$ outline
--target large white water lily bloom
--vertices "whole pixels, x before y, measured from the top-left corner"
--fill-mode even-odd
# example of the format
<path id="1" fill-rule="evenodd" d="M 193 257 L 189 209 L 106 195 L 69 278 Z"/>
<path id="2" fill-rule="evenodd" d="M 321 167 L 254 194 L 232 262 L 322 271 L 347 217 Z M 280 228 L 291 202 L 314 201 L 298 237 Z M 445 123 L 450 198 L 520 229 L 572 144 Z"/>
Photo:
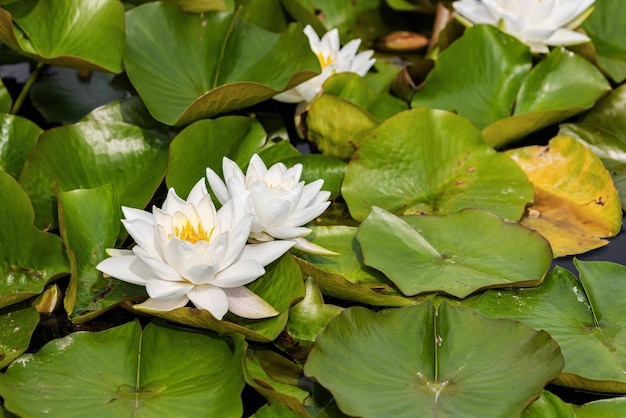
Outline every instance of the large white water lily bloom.
<path id="1" fill-rule="evenodd" d="M 533 53 L 545 53 L 549 52 L 548 46 L 571 45 L 588 42 L 589 38 L 583 34 L 572 30 L 579 26 L 590 11 L 594 0 L 461 0 L 453 3 L 453 7 L 459 14 L 461 19 L 473 24 L 486 24 L 495 25 L 505 32 L 511 34 L 530 47 Z"/>
<path id="2" fill-rule="evenodd" d="M 336 73 L 351 72 L 364 76 L 376 61 L 372 57 L 373 51 L 369 50 L 356 54 L 361 42 L 360 38 L 352 40 L 340 49 L 339 33 L 337 29 L 330 30 L 320 39 L 312 26 L 308 25 L 304 28 L 304 32 L 308 38 L 311 49 L 317 56 L 322 70 L 320 74 L 289 90 L 274 96 L 275 100 L 290 103 L 310 102 L 321 92 L 323 83 L 332 75 Z"/>
<path id="3" fill-rule="evenodd" d="M 190 300 L 197 308 L 208 310 L 215 318 L 222 319 L 228 310 L 245 318 L 262 318 L 279 314 L 274 308 L 244 286 L 264 274 L 264 267 L 289 250 L 294 243 L 277 241 L 258 245 L 246 245 L 254 217 L 246 195 L 242 195 L 225 204 L 217 212 L 206 187 L 205 179 L 201 179 L 192 189 L 186 201 L 179 197 L 171 188 L 161 208 L 153 207 L 152 213 L 123 206 L 124 219 L 123 224 L 136 243 L 132 250 L 108 250 L 111 257 L 98 264 L 97 268 L 108 275 L 127 282 L 145 286 L 149 297 L 146 301 L 138 305 L 154 311 L 167 311 L 185 306 Z"/>
<path id="4" fill-rule="evenodd" d="M 317 180 L 308 184 L 300 180 L 303 165 L 297 164 L 288 169 L 283 163 L 277 163 L 268 168 L 256 153 L 251 159 L 245 175 L 236 163 L 225 157 L 223 161 L 224 182 L 212 169 L 207 168 L 207 178 L 210 186 L 217 199 L 224 204 L 240 196 L 248 196 L 255 216 L 252 222 L 250 237 L 253 242 L 268 242 L 275 239 L 295 241 L 296 248 L 315 253 L 329 255 L 333 253 L 311 243 L 303 237 L 309 234 L 311 230 L 303 226 L 323 213 L 330 204 L 330 192 L 321 190 L 324 180 Z"/>

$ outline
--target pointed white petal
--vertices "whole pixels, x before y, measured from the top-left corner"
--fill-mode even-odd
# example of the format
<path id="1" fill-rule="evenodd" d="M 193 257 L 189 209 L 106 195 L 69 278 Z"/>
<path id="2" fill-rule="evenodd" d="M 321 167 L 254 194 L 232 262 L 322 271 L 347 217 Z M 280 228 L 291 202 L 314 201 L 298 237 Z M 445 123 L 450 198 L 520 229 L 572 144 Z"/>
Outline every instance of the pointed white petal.
<path id="1" fill-rule="evenodd" d="M 311 242 L 304 238 L 297 238 L 292 240 L 295 244 L 294 248 L 307 253 L 312 254 L 324 256 L 339 256 L 340 254 L 333 251 L 327 249 Z"/>
<path id="2" fill-rule="evenodd" d="M 205 179 L 203 177 L 195 184 L 188 195 L 187 202 L 196 205 L 209 193 L 206 187 Z"/>
<path id="3" fill-rule="evenodd" d="M 110 257 L 123 256 L 127 256 L 132 255 L 134 254 L 132 250 L 110 248 L 105 250 L 106 254 L 110 256 Z"/>
<path id="4" fill-rule="evenodd" d="M 210 285 L 199 285 L 201 286 L 196 286 L 188 293 L 188 297 L 197 308 L 204 309 L 210 312 L 216 319 L 221 320 L 228 310 L 229 304 L 227 296 L 223 289 Z"/>
<path id="5" fill-rule="evenodd" d="M 184 273 L 185 278 L 190 281 L 196 285 L 208 284 L 213 280 L 215 275 L 219 269 L 219 263 L 217 259 L 210 265 L 200 265 L 193 267 L 185 272 Z"/>
<path id="6" fill-rule="evenodd" d="M 146 291 L 151 298 L 158 299 L 168 299 L 179 298 L 184 295 L 185 295 L 193 288 L 192 284 L 185 282 L 175 282 L 156 279 L 152 279 L 146 281 Z"/>
<path id="7" fill-rule="evenodd" d="M 279 239 L 283 239 L 287 240 L 305 236 L 311 233 L 311 229 L 303 227 L 288 227 L 274 227 L 268 228 L 266 232 L 272 236 Z"/>
<path id="8" fill-rule="evenodd" d="M 223 288 L 230 288 L 244 285 L 253 281 L 265 273 L 265 269 L 257 262 L 253 260 L 242 260 L 222 270 L 216 274 L 211 284 Z"/>
<path id="9" fill-rule="evenodd" d="M 172 239 L 168 243 L 165 249 L 165 262 L 178 272 L 181 273 L 199 264 L 200 264 L 200 256 L 196 251 L 193 245 L 189 242 L 176 239 Z"/>
<path id="10" fill-rule="evenodd" d="M 257 295 L 245 287 L 242 286 L 234 288 L 224 289 L 228 297 L 229 310 L 240 317 L 253 319 L 257 319 L 271 317 L 278 315 L 280 312 L 275 309 L 268 303 Z"/>
<path id="11" fill-rule="evenodd" d="M 154 219 L 153 215 L 149 212 L 142 210 L 134 208 L 122 206 L 121 208 L 124 215 L 125 219 L 129 221 L 139 219 L 150 224 L 154 225 Z"/>
<path id="12" fill-rule="evenodd" d="M 263 266 L 266 266 L 280 257 L 288 251 L 295 243 L 294 241 L 277 240 L 258 244 L 249 244 L 245 246 L 241 259 L 244 260 L 254 260 Z"/>
<path id="13" fill-rule="evenodd" d="M 145 263 L 141 262 L 135 255 L 123 255 L 105 259 L 96 266 L 97 269 L 106 274 L 120 280 L 139 285 L 145 285 L 147 280 L 156 277 Z"/>
<path id="14" fill-rule="evenodd" d="M 212 169 L 208 168 L 206 170 L 206 176 L 211 189 L 213 193 L 220 203 L 223 204 L 228 201 L 231 197 L 226 185 L 218 175 Z"/>

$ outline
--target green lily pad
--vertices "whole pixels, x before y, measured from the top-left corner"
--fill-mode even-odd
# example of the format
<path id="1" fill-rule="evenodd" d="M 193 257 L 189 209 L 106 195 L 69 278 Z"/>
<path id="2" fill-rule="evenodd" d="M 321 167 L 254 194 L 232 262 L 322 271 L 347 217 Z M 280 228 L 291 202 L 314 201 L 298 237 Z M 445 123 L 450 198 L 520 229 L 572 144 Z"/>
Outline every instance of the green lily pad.
<path id="1" fill-rule="evenodd" d="M 330 199 L 334 199 L 341 194 L 341 185 L 344 178 L 347 165 L 344 161 L 322 154 L 303 154 L 292 156 L 281 160 L 287 167 L 291 167 L 299 163 L 303 165 L 301 180 L 310 183 L 319 179 L 324 180 L 322 190 L 330 191 L 331 195 Z M 261 156 L 268 166 L 271 164 L 265 158 L 267 153 L 263 152 Z M 273 145 L 270 150 L 277 147 Z"/>
<path id="2" fill-rule="evenodd" d="M 286 383 L 279 375 L 275 378 L 270 375 L 275 371 L 283 372 L 290 369 L 295 370 L 298 375 L 302 374 L 301 369 L 284 357 L 272 351 L 268 350 L 259 349 L 257 350 L 248 350 L 246 354 L 244 365 L 244 375 L 246 382 L 269 401 L 275 403 L 286 405 L 292 411 L 297 412 L 300 417 L 307 416 L 306 412 L 303 405 L 305 400 L 309 397 L 309 393 L 306 391 L 297 387 L 297 376 L 293 377 L 294 382 Z"/>
<path id="3" fill-rule="evenodd" d="M 261 124 L 254 117 L 234 116 L 226 116 L 211 120 L 201 120 L 190 125 L 174 138 L 170 146 L 169 164 L 166 179 L 167 187 L 173 187 L 179 195 L 186 196 L 198 180 L 206 176 L 206 168 L 209 167 L 221 176 L 222 172 L 222 164 L 224 156 L 228 157 L 243 167 L 247 165 L 252 155 L 260 150 L 267 141 L 267 136 Z"/>
<path id="4" fill-rule="evenodd" d="M 119 194 L 119 203 L 125 206 L 142 208 L 146 206 L 163 178 L 167 165 L 167 150 L 163 149 L 155 137 L 135 126 L 117 122 L 99 122 L 91 121 L 50 129 L 42 134 L 38 143 L 26 162 L 19 179 L 20 182 L 31 199 L 35 213 L 35 225 L 41 228 L 57 226 L 56 196 L 52 185 L 57 184 L 60 191 L 66 191 L 83 188 L 94 188 L 109 183 L 114 183 Z"/>
<path id="5" fill-rule="evenodd" d="M 338 256 L 329 257 L 297 252 L 297 261 L 304 277 L 313 277 L 323 294 L 341 299 L 359 302 L 374 306 L 389 306 L 400 307 L 414 304 L 415 300 L 403 296 L 391 281 L 378 271 L 364 264 L 360 246 L 356 240 L 355 235 L 358 228 L 346 226 L 323 226 L 321 227 L 312 227 L 312 233 L 306 238 L 314 243 L 339 254 Z"/>
<path id="6" fill-rule="evenodd" d="M 476 25 L 466 30 L 464 35 L 438 56 L 435 67 L 429 74 L 423 87 L 416 92 L 411 103 L 412 107 L 424 106 L 446 110 L 455 110 L 481 129 L 498 120 L 510 116 L 513 110 L 515 98 L 523 80 L 531 69 L 531 55 L 529 49 L 514 37 L 507 35 L 490 25 Z"/>
<path id="7" fill-rule="evenodd" d="M 556 383 L 574 388 L 613 393 L 626 393 L 626 343 L 624 338 L 626 325 L 622 301 L 626 297 L 623 284 L 626 279 L 626 267 L 607 262 L 574 262 L 580 272 L 580 282 L 568 271 L 557 267 L 547 276 L 542 285 L 536 288 L 513 291 L 498 291 L 492 290 L 485 292 L 474 308 L 490 316 L 520 320 L 533 327 L 548 331 L 561 346 L 566 364 Z"/>
<path id="8" fill-rule="evenodd" d="M 0 80 L 0 113 L 9 113 L 10 110 L 13 104 L 12 99 L 8 91 L 2 82 L 2 80 Z"/>
<path id="9" fill-rule="evenodd" d="M 31 337 L 39 321 L 39 314 L 35 308 L 29 305 L 14 305 L 0 310 L 0 369 L 5 367 L 18 357 L 28 348 Z"/>
<path id="10" fill-rule="evenodd" d="M 285 255 L 266 268 L 266 274 L 246 286 L 251 290 L 275 308 L 281 314 L 271 318 L 254 320 L 241 318 L 231 313 L 227 314 L 221 321 L 214 318 L 208 311 L 193 308 L 185 307 L 166 312 L 157 312 L 139 307 L 133 307 L 135 311 L 156 315 L 167 320 L 200 328 L 209 329 L 222 334 L 231 334 L 235 333 L 242 334 L 247 340 L 266 342 L 274 340 L 283 330 L 287 322 L 290 306 L 297 300 L 304 296 L 304 287 L 298 267 L 290 255 Z"/>
<path id="11" fill-rule="evenodd" d="M 517 224 L 506 223 L 491 213 L 480 210 L 466 210 L 445 216 L 409 216 L 402 219 L 375 206 L 359 228 L 356 236 L 362 248 L 365 264 L 375 268 L 386 274 L 406 296 L 427 292 L 444 292 L 461 299 L 480 289 L 495 287 L 528 286 L 539 284 L 551 265 L 552 255 L 549 243 L 539 234 Z"/>
<path id="12" fill-rule="evenodd" d="M 42 292 L 46 284 L 63 275 L 69 273 L 69 267 L 61 239 L 57 236 L 37 229 L 33 225 L 33 210 L 28 197 L 16 180 L 4 171 L 0 169 L 0 202 L 11 202 L 3 207 L 3 215 L 0 219 L 0 251 L 3 255 L 0 259 L 0 276 L 4 277 L 0 282 L 0 308 L 19 302 Z"/>
<path id="13" fill-rule="evenodd" d="M 317 147 L 323 154 L 343 160 L 349 160 L 371 131 L 379 125 L 379 121 L 362 108 L 342 98 L 324 94 L 311 102 L 306 121 L 308 139 L 315 143 Z M 336 115 L 343 115 L 338 119 Z"/>
<path id="14" fill-rule="evenodd" d="M 167 2 L 153 2 L 134 8 L 126 13 L 127 34 L 124 61 L 128 77 L 152 114 L 157 120 L 170 125 L 182 125 L 218 114 L 247 107 L 270 98 L 281 91 L 291 88 L 314 75 L 319 69 L 319 62 L 311 51 L 306 37 L 296 25 L 291 25 L 286 32 L 279 34 L 267 31 L 241 20 L 238 14 L 209 12 L 200 15 L 185 13 L 177 5 Z"/>
<path id="15" fill-rule="evenodd" d="M 617 83 L 623 82 L 626 77 L 626 49 L 622 41 L 626 36 L 626 28 L 623 23 L 622 16 L 626 15 L 626 4 L 620 0 L 602 0 L 594 4 L 595 10 L 585 21 L 582 26 L 585 31 L 592 41 L 597 53 L 597 60 L 600 67 Z"/>
<path id="16" fill-rule="evenodd" d="M 67 0 L 60 3 L 34 0 L 22 0 L 4 6 L 0 11 L 0 41 L 22 54 L 42 62 L 72 68 L 118 73 L 122 73 L 122 54 L 124 47 L 124 8 L 120 1 L 114 0 L 97 0 L 86 2 L 79 0 Z"/>
<path id="17" fill-rule="evenodd" d="M 124 300 L 146 296 L 144 287 L 130 284 L 111 278 L 104 278 L 101 272 L 95 266 L 106 257 L 105 249 L 114 247 L 120 231 L 120 209 L 117 193 L 114 185 L 110 183 L 94 189 L 79 189 L 59 193 L 59 200 L 61 232 L 65 242 L 69 257 L 71 268 L 70 282 L 66 291 L 64 301 L 65 310 L 72 321 L 78 323 L 87 321 L 118 305 Z"/>
<path id="18" fill-rule="evenodd" d="M 120 88 L 111 84 L 114 75 L 101 72 L 83 72 L 72 69 L 52 66 L 45 69 L 34 82 L 29 93 L 30 99 L 34 106 L 42 115 L 47 122 L 58 122 L 64 124 L 75 123 L 96 107 L 124 98 L 128 93 Z"/>
<path id="19" fill-rule="evenodd" d="M 165 144 L 169 144 L 174 137 L 179 133 L 180 129 L 174 128 L 156 121 L 149 112 L 139 96 L 134 96 L 127 99 L 123 99 L 112 102 L 96 108 L 82 118 L 81 121 L 122 122 L 137 126 L 149 132 L 160 139 Z"/>
<path id="20" fill-rule="evenodd" d="M 46 413 L 55 416 L 76 417 L 88 415 L 126 417 L 147 416 L 204 416 L 209 414 L 222 417 L 240 417 L 243 410 L 240 395 L 244 385 L 242 366 L 245 344 L 241 336 L 235 336 L 232 341 L 216 336 L 176 327 L 157 321 L 151 323 L 143 331 L 137 320 L 99 333 L 84 332 L 74 333 L 64 338 L 51 341 L 35 354 L 24 355 L 14 362 L 4 374 L 0 375 L 0 393 L 8 410 L 22 416 L 39 416 Z"/>
<path id="21" fill-rule="evenodd" d="M 557 396 L 548 391 L 544 391 L 540 398 L 535 401 L 526 408 L 520 418 L 547 418 L 560 417 L 583 418 L 618 418 L 623 417 L 626 413 L 626 398 L 616 398 L 594 401 L 581 405 L 577 405 L 569 404 L 563 401 Z"/>
<path id="22" fill-rule="evenodd" d="M 400 113 L 388 119 L 372 132 L 363 143 L 348 166 L 342 190 L 352 217 L 362 222 L 374 205 L 399 215 L 416 214 L 434 214 L 441 215 L 467 208 L 482 208 L 493 212 L 506 220 L 518 220 L 522 215 L 526 205 L 533 200 L 532 186 L 516 163 L 507 156 L 496 152 L 484 142 L 478 130 L 465 119 L 452 113 L 424 108 L 419 108 Z"/>
<path id="23" fill-rule="evenodd" d="M 302 345 L 306 344 L 311 347 L 319 333 L 325 328 L 329 321 L 342 312 L 343 308 L 335 305 L 325 304 L 321 293 L 313 278 L 308 277 L 305 282 L 305 297 L 291 308 L 286 330 L 290 337 L 297 341 Z"/>
<path id="24" fill-rule="evenodd" d="M 530 401 L 540 395 L 545 384 L 557 376 L 563 366 L 563 359 L 557 344 L 546 331 L 536 331 L 522 323 L 515 321 L 489 319 L 470 309 L 442 304 L 438 310 L 428 303 L 376 313 L 360 307 L 348 309 L 330 323 L 318 338 L 305 367 L 305 374 L 315 379 L 332 393 L 342 411 L 349 415 L 374 417 L 413 416 L 451 417 L 484 415 L 508 417 L 519 415 Z"/>
<path id="25" fill-rule="evenodd" d="M 304 415 L 292 411 L 289 407 L 284 404 L 277 402 L 275 402 L 270 404 L 269 403 L 263 406 L 256 411 L 250 418 L 299 418 Z"/>
<path id="26" fill-rule="evenodd" d="M 0 168 L 1 168 L 15 178 L 17 178 L 29 154 L 36 145 L 38 137 L 44 131 L 34 123 L 23 117 L 5 114 L 0 114 Z"/>

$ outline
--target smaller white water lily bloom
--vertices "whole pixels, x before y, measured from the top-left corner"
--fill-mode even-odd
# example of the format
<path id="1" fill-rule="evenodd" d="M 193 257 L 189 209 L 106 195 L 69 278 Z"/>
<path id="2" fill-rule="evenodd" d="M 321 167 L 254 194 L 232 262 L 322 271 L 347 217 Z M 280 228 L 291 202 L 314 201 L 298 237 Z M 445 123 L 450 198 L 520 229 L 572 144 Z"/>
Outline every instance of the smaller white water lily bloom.
<path id="1" fill-rule="evenodd" d="M 453 7 L 458 13 L 460 18 L 470 24 L 488 24 L 496 26 L 505 32 L 516 37 L 521 41 L 529 46 L 534 53 L 545 53 L 549 52 L 548 46 L 571 45 L 587 42 L 590 40 L 587 36 L 574 30 L 590 13 L 594 0 L 461 0 L 453 3 Z"/>
<path id="2" fill-rule="evenodd" d="M 179 198 L 171 188 L 161 208 L 153 207 L 152 213 L 137 209 L 122 207 L 125 218 L 123 224 L 136 243 L 132 250 L 108 250 L 110 257 L 98 264 L 97 268 L 104 273 L 121 280 L 146 287 L 149 298 L 138 306 L 157 311 L 168 311 L 184 306 L 190 301 L 198 308 L 207 310 L 216 318 L 221 320 L 228 310 L 245 318 L 262 318 L 278 315 L 278 311 L 244 286 L 265 274 L 265 266 L 278 258 L 292 247 L 293 243 L 279 241 L 257 245 L 248 245 L 247 241 L 254 216 L 247 196 L 243 194 L 225 204 L 217 212 L 206 187 L 204 178 L 192 188 L 187 200 Z"/>
<path id="3" fill-rule="evenodd" d="M 323 213 L 330 204 L 330 192 L 321 190 L 324 180 L 317 180 L 308 184 L 300 180 L 302 169 L 301 163 L 289 168 L 282 163 L 277 163 L 268 168 L 256 153 L 251 159 L 245 175 L 236 163 L 225 157 L 223 163 L 224 182 L 212 169 L 207 168 L 207 178 L 210 186 L 217 199 L 224 204 L 241 195 L 247 195 L 255 216 L 252 222 L 250 236 L 251 242 L 270 242 L 275 239 L 295 241 L 295 247 L 304 251 L 322 255 L 335 255 L 337 254 L 314 244 L 303 238 L 312 231 L 303 226 Z"/>
<path id="4" fill-rule="evenodd" d="M 304 32 L 308 38 L 311 49 L 317 56 L 322 70 L 320 74 L 289 90 L 274 96 L 275 100 L 290 103 L 311 102 L 322 90 L 323 83 L 332 75 L 336 73 L 351 72 L 363 76 L 369 71 L 375 61 L 372 57 L 374 51 L 368 50 L 357 54 L 361 39 L 354 39 L 347 43 L 344 47 L 340 48 L 339 34 L 337 29 L 330 30 L 320 39 L 312 26 L 308 25 L 304 28 Z"/>

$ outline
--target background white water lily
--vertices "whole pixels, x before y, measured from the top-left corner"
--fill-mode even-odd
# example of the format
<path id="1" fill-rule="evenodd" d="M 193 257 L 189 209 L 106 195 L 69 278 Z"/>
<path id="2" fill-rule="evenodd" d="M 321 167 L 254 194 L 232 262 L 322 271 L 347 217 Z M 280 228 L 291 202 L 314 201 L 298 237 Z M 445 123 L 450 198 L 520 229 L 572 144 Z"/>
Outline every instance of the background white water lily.
<path id="1" fill-rule="evenodd" d="M 323 213 L 330 204 L 330 192 L 321 190 L 324 180 L 317 180 L 308 184 L 300 180 L 303 165 L 297 164 L 288 169 L 283 163 L 277 163 L 268 168 L 256 153 L 251 159 L 245 175 L 236 163 L 224 156 L 223 163 L 224 182 L 212 169 L 207 168 L 207 178 L 210 186 L 219 201 L 224 204 L 239 196 L 248 196 L 255 216 L 251 225 L 250 239 L 257 242 L 267 242 L 275 239 L 295 241 L 297 249 L 324 254 L 332 254 L 302 238 L 310 233 L 310 229 L 303 226 Z"/>
<path id="2" fill-rule="evenodd" d="M 322 71 L 320 74 L 289 90 L 274 96 L 274 99 L 282 102 L 293 103 L 305 102 L 309 103 L 321 92 L 323 83 L 332 75 L 336 73 L 351 72 L 364 76 L 376 61 L 372 57 L 373 51 L 369 50 L 356 54 L 362 40 L 358 39 L 351 40 L 341 49 L 338 30 L 334 29 L 328 32 L 320 38 L 311 26 L 307 25 L 303 31 L 307 35 L 311 49 L 318 57 Z"/>
<path id="3" fill-rule="evenodd" d="M 549 52 L 548 46 L 570 45 L 588 42 L 589 38 L 585 35 L 574 30 L 584 19 L 595 0 L 461 0 L 453 3 L 453 7 L 459 14 L 461 19 L 471 24 L 487 24 L 498 26 L 501 30 L 514 36 L 529 46 L 534 53 L 545 53 Z"/>
<path id="4" fill-rule="evenodd" d="M 222 319 L 228 310 L 245 318 L 262 318 L 277 315 L 276 309 L 244 286 L 264 274 L 264 267 L 284 254 L 294 244 L 288 241 L 278 241 L 255 245 L 246 245 L 254 216 L 249 205 L 247 195 L 243 194 L 226 203 L 217 212 L 202 178 L 192 189 L 186 201 L 177 196 L 174 189 L 170 189 L 161 209 L 154 207 L 152 213 L 127 207 L 122 207 L 125 218 L 122 222 L 137 244 L 130 250 L 109 250 L 111 257 L 101 262 L 96 268 L 107 274 L 121 280 L 146 287 L 149 299 L 139 305 L 152 310 L 167 311 L 185 306 L 190 300 L 197 308 L 208 310 L 215 318 Z"/>

